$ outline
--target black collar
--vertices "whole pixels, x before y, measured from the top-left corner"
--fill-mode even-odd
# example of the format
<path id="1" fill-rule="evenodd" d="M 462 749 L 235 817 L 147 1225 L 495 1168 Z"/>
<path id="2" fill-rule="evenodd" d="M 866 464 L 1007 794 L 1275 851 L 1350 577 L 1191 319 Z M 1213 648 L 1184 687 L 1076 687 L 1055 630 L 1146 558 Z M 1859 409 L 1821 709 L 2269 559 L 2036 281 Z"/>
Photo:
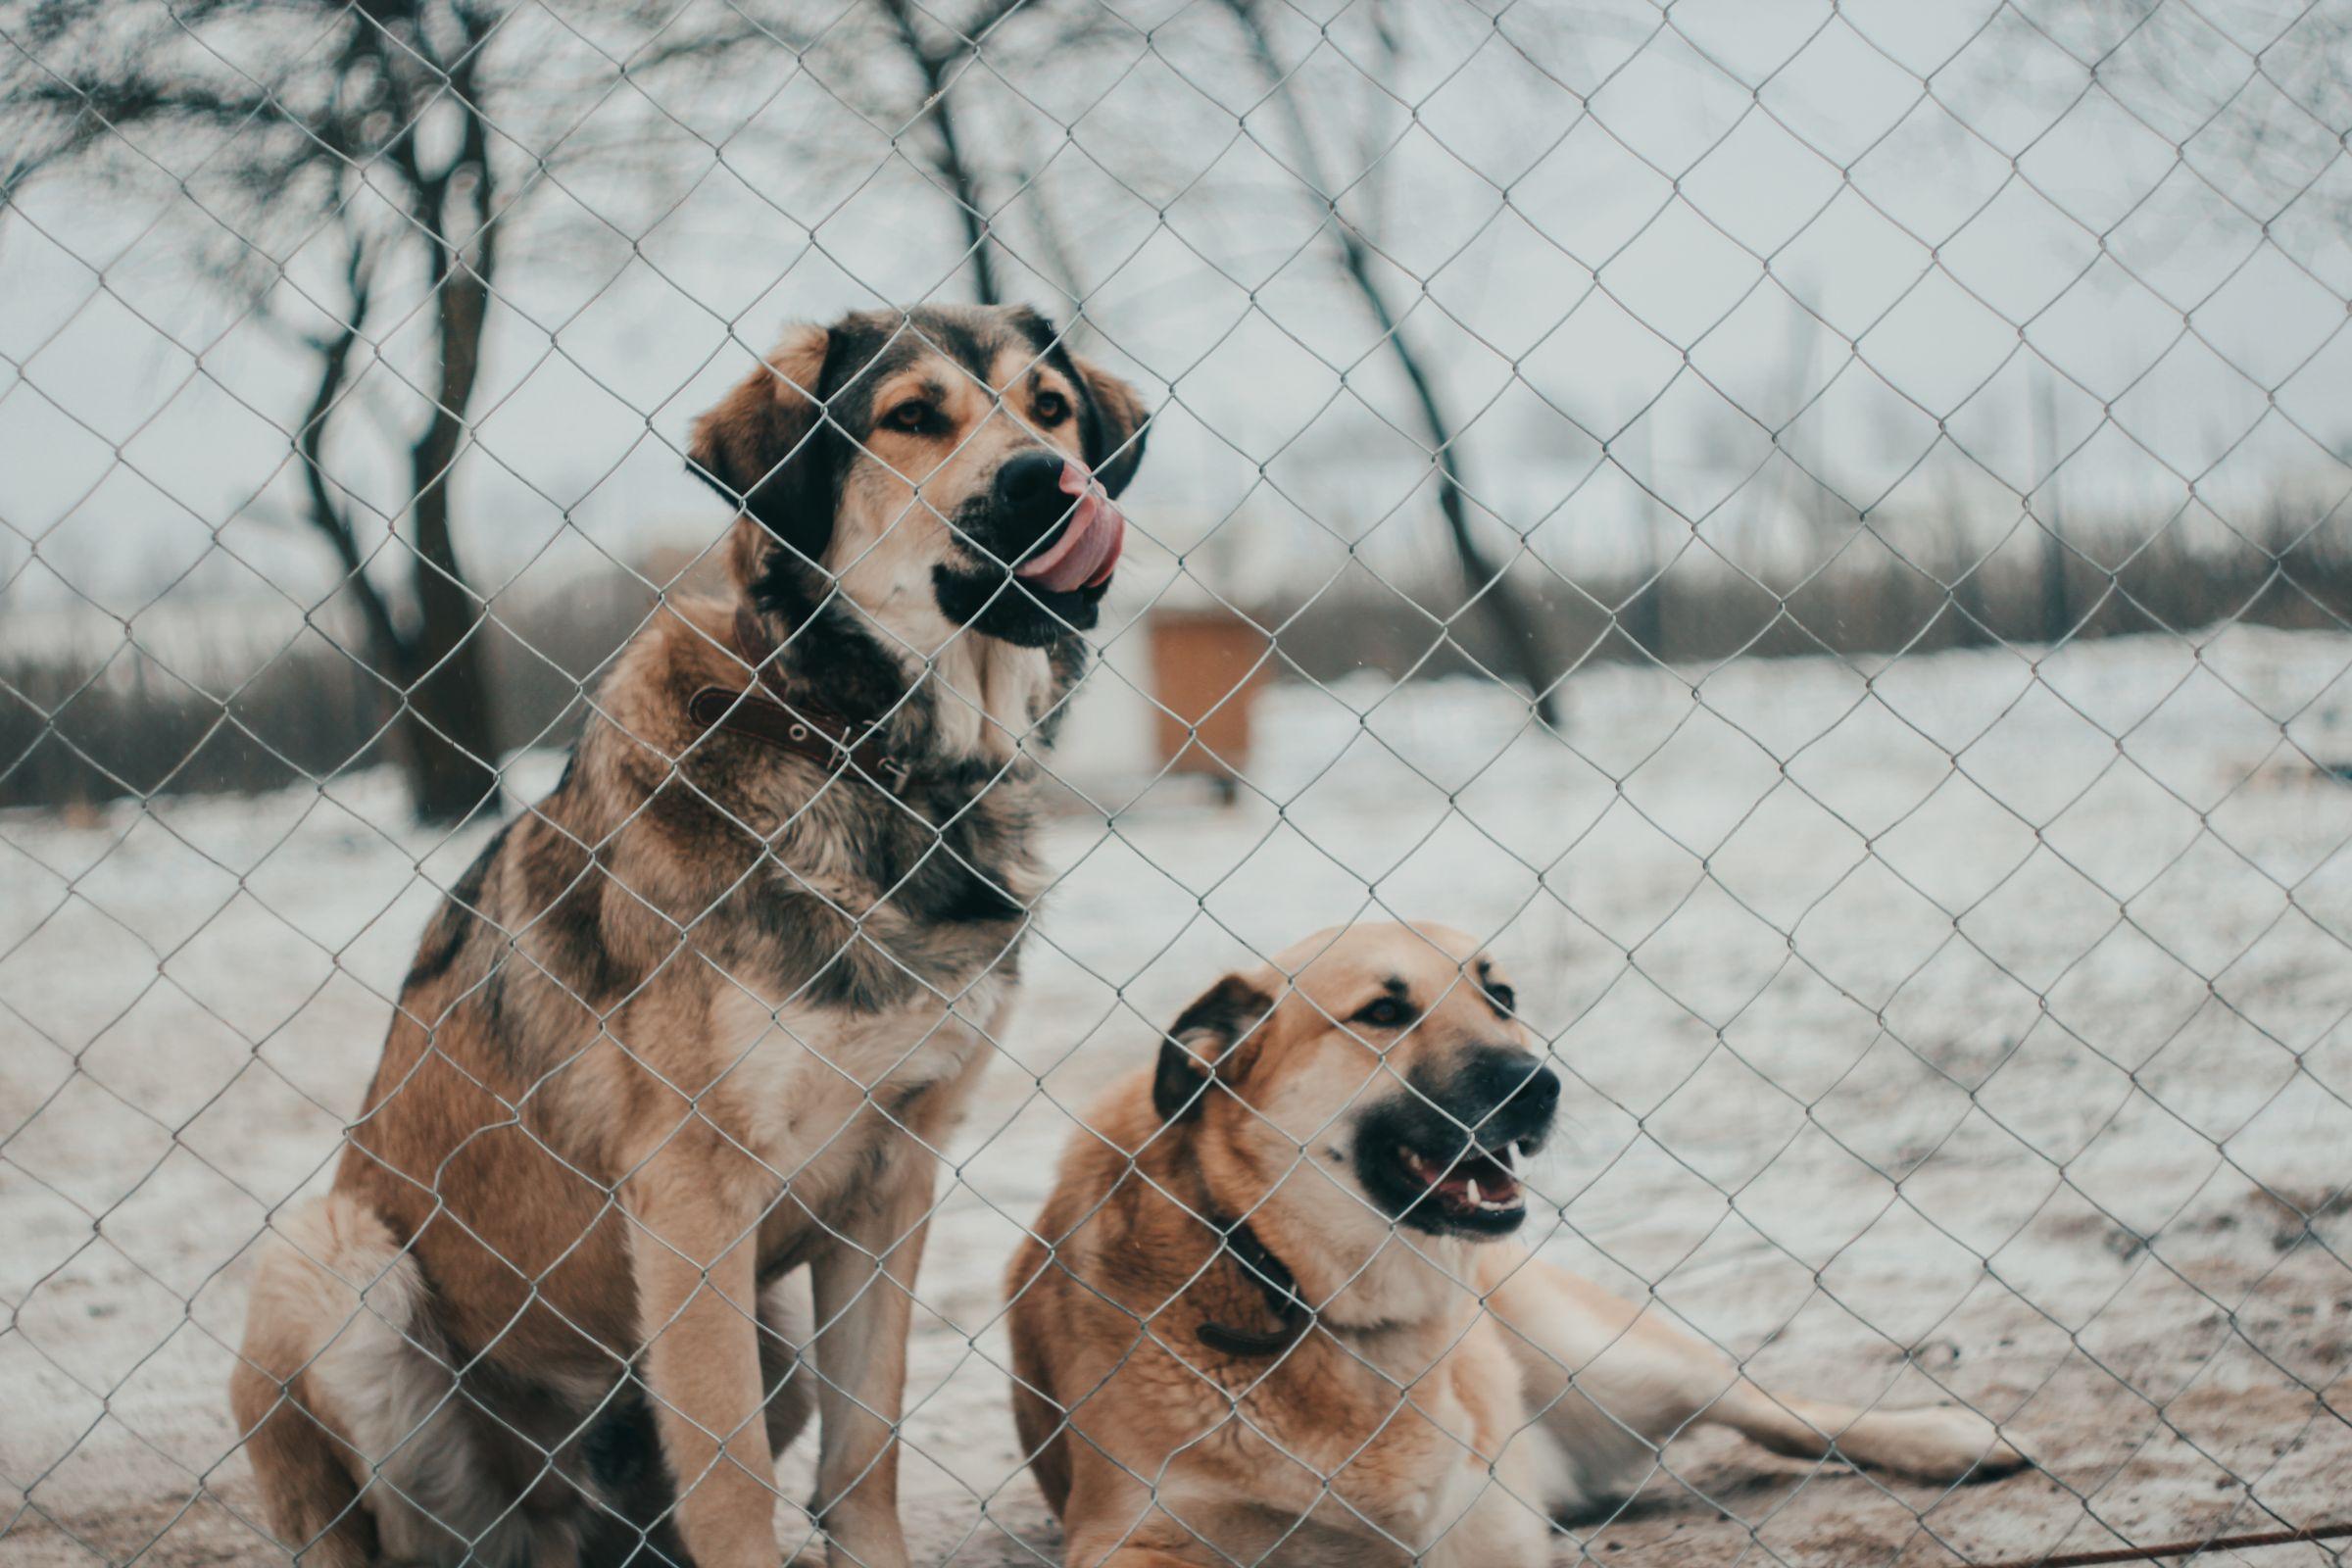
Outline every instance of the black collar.
<path id="1" fill-rule="evenodd" d="M 903 801 L 918 774 L 910 764 L 893 755 L 883 740 L 881 724 L 859 725 L 842 715 L 803 700 L 790 702 L 777 677 L 775 645 L 749 607 L 738 607 L 735 619 L 736 654 L 755 671 L 754 687 L 745 691 L 717 685 L 702 687 L 688 698 L 687 712 L 703 729 L 722 729 L 757 740 L 814 762 L 830 773 L 847 772 Z"/>
<path id="2" fill-rule="evenodd" d="M 1221 1248 L 1241 1268 L 1245 1278 L 1257 1287 L 1280 1326 L 1274 1332 L 1242 1330 L 1205 1320 L 1197 1329 L 1198 1338 L 1211 1349 L 1233 1356 L 1255 1358 L 1280 1355 L 1298 1342 L 1314 1323 L 1314 1313 L 1299 1292 L 1293 1273 L 1262 1242 L 1245 1220 L 1225 1221 L 1211 1209 L 1206 1216 L 1212 1228 L 1221 1233 Z"/>

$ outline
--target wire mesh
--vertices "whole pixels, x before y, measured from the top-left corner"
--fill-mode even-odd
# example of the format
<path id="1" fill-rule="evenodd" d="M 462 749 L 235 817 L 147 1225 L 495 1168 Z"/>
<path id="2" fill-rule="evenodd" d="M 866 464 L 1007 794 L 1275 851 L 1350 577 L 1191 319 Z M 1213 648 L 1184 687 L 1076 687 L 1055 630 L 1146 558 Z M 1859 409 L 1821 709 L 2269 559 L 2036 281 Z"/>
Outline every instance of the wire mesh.
<path id="1" fill-rule="evenodd" d="M 930 1562 L 2005 1559 L 2333 1524 L 2347 1494 L 2352 964 L 2347 162 L 2352 14 L 2333 4 L 1645 5 L 542 0 L 67 5 L 6 5 L 0 216 L 0 1200 L 7 1214 L 0 1472 L 10 1562 L 903 1560 Z M 1146 451 L 1085 671 L 1016 712 L 979 680 L 983 618 L 924 642 L 871 588 L 1015 562 L 939 488 L 1056 434 L 1035 389 L 1050 370 L 1096 474 Z M 654 669 L 713 672 L 736 707 L 861 677 L 842 650 L 905 674 L 866 714 L 932 747 L 930 782 L 836 761 L 774 812 L 702 766 Z M 1369 1173 L 1408 1115 L 1502 1161 L 1530 1208 L 1513 1241 L 1467 1249 L 1399 1214 Z M 861 485 L 817 498 L 825 524 L 775 651 L 737 635 L 729 557 L 785 475 L 828 451 Z M 856 310 L 932 380 L 929 470 L 814 359 L 763 365 L 783 324 Z M 744 375 L 804 425 L 733 471 L 691 432 Z M 1028 302 L 1055 324 L 999 375 L 922 307 Z M 1343 925 L 1433 919 L 1467 938 L 1385 936 L 1395 1014 L 1342 996 Z M 1527 1161 L 1480 1141 L 1540 1064 L 1562 1087 L 1558 1126 Z M 1529 1067 L 1469 1110 L 1447 1072 L 1524 1028 Z M 472 1054 L 493 1026 L 565 1042 L 493 1082 Z M 1050 1508 L 1028 1477 L 1044 1435 L 1100 1491 Z M 1132 1209 L 1162 1228 L 1127 1258 L 1072 1224 Z M 1901 1410 L 1935 1404 L 1943 1459 L 1900 1464 Z M 1196 1093 L 1255 1177 L 1182 1143 Z M 1140 388 L 1150 431 L 1122 430 L 1083 366 Z M 400 1153 L 402 1094 L 452 1146 Z M 1274 1339 L 1219 1351 L 1198 1301 Z M 1164 1321 L 1102 1269 L 1164 1274 Z M 1181 1428 L 1152 1465 L 1117 1446 L 1156 1418 Z M 1458 1378 L 1508 1394 L 1491 1429 L 1465 1415 Z M 2005 1442 L 2034 1467 L 1967 1485 Z M 1288 1077 L 1186 1079 L 1287 1055 Z"/>

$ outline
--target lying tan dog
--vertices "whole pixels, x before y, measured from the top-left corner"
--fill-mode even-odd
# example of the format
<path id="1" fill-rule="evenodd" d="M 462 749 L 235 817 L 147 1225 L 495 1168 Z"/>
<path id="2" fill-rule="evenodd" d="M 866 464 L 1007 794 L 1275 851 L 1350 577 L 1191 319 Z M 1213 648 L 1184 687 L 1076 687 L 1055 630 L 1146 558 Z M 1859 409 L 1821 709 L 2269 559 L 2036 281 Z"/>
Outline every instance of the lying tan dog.
<path id="1" fill-rule="evenodd" d="M 1386 924 L 1322 933 L 1208 991 L 1176 1020 L 1155 1069 L 1118 1085 L 1064 1152 L 1054 1192 L 1009 1271 L 1016 1424 L 1033 1472 L 1063 1526 L 1070 1568 L 1243 1563 L 1533 1565 L 1548 1560 L 1548 1519 L 1592 1511 L 1691 1423 L 1723 1424 L 1785 1455 L 1830 1456 L 1938 1481 L 2010 1472 L 2026 1463 L 1986 1420 L 1961 1408 L 1874 1411 L 1766 1394 L 1707 1346 L 1504 1240 L 1526 1215 L 1519 1161 L 1549 1133 L 1560 1085 L 1532 1051 L 1501 969 L 1467 936 L 1441 927 Z"/>

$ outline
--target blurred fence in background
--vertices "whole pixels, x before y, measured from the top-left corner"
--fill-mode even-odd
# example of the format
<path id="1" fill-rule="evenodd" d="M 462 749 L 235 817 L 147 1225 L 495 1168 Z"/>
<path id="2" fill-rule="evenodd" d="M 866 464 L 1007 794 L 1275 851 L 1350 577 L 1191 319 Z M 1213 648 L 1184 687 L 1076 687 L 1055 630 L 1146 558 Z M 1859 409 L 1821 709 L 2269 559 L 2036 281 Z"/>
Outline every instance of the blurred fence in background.
<path id="1" fill-rule="evenodd" d="M 995 1251 L 934 1262 L 942 1317 L 980 1333 L 1008 1212 L 1030 1213 L 1073 1092 L 1133 1061 L 1209 967 L 1360 912 L 1437 913 L 1523 955 L 1528 1006 L 1587 1105 L 1538 1240 L 1697 1323 L 1742 1360 L 1838 1369 L 1859 1343 L 2047 1442 L 2033 1507 L 1884 1488 L 1740 1494 L 1701 1452 L 1604 1544 L 1664 1551 L 1682 1498 L 1711 1551 L 2037 1549 L 2314 1521 L 2346 1488 L 2347 1236 L 2352 666 L 2352 7 L 2225 3 L 1280 4 L 1251 0 L 230 0 L 112 6 L 5 0 L 0 22 L 0 1199 L 11 1210 L 0 1402 L 44 1413 L 0 1436 L 12 1561 L 220 1561 L 260 1549 L 219 1390 L 252 1243 L 332 1152 L 424 913 L 487 830 L 472 814 L 502 779 L 521 796 L 577 730 L 585 692 L 663 595 L 697 585 L 724 520 L 682 473 L 683 427 L 792 319 L 941 299 L 1034 302 L 1156 408 L 1130 549 L 1070 734 L 1053 848 L 1074 935 L 1041 965 L 990 1135 L 949 1183 Z M 1250 670 L 1255 735 L 1222 815 L 1168 771 L 1203 703 L 1153 680 L 1155 614 L 1229 625 Z M 908 1489 L 918 1547 L 1052 1556 L 1037 1519 L 985 1512 L 1015 1467 L 1001 1445 Z M 1004 1426 L 994 1388 L 923 1418 Z M 995 1370 L 917 1346 L 945 1391 Z"/>

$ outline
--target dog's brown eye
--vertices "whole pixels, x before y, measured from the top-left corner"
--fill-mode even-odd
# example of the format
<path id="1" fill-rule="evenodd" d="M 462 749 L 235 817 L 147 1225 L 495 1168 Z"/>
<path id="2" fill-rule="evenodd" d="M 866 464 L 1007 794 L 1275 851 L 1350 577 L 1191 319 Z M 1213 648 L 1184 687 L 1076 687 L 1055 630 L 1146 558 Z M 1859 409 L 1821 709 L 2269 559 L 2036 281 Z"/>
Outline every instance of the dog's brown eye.
<path id="1" fill-rule="evenodd" d="M 1348 1021 L 1380 1028 L 1392 1028 L 1403 1024 L 1411 1014 L 1403 1002 L 1394 996 L 1385 996 L 1374 1001 L 1358 1010 Z"/>
<path id="2" fill-rule="evenodd" d="M 883 423 L 889 427 L 903 432 L 919 433 L 929 426 L 933 414 L 929 405 L 919 400 L 910 400 L 895 407 L 884 416 Z"/>
<path id="3" fill-rule="evenodd" d="M 1498 1011 L 1507 1014 L 1516 1013 L 1516 991 L 1506 983 L 1491 982 L 1485 986 L 1486 994 L 1493 1004 Z"/>
<path id="4" fill-rule="evenodd" d="M 1060 393 L 1046 389 L 1038 394 L 1033 405 L 1033 416 L 1037 423 L 1050 426 L 1058 423 L 1067 416 L 1069 410 L 1068 402 Z"/>

